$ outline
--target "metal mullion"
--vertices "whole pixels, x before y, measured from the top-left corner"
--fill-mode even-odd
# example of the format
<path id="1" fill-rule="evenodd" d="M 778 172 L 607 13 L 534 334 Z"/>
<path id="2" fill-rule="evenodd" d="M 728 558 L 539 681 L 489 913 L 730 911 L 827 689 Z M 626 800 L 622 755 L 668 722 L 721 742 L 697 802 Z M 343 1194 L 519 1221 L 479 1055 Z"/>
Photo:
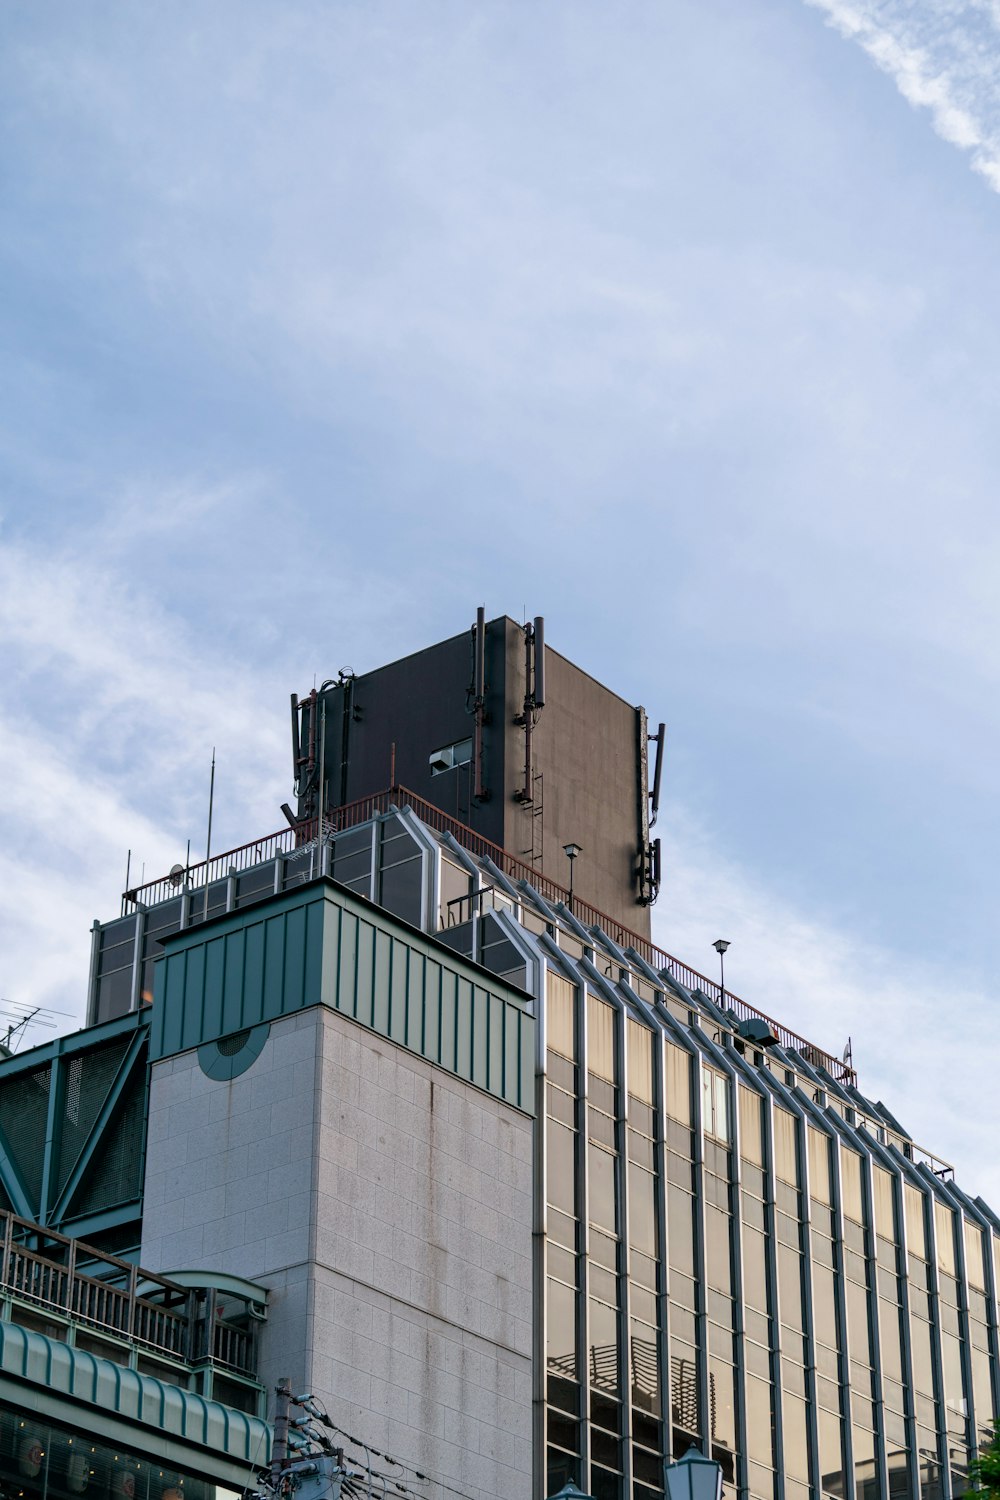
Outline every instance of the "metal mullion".
<path id="1" fill-rule="evenodd" d="M 377 894 L 380 888 L 380 880 L 379 837 L 381 821 L 379 818 L 374 818 L 370 826 L 369 839 L 371 854 L 369 881 L 369 898 L 374 902 L 378 902 L 379 898 Z"/>
<path id="2" fill-rule="evenodd" d="M 924 1193 L 925 1233 L 927 1244 L 932 1314 L 931 1329 L 931 1350 L 935 1389 L 936 1419 L 936 1436 L 941 1474 L 942 1500 L 952 1500 L 950 1448 L 947 1414 L 947 1396 L 944 1374 L 939 1282 L 937 1260 L 937 1232 L 935 1208 L 936 1197 L 933 1191 Z"/>
<path id="3" fill-rule="evenodd" d="M 547 1467 L 547 1388 L 548 1300 L 547 1254 L 548 1198 L 547 1148 L 548 1134 L 546 1056 L 545 1052 L 546 1008 L 544 993 L 546 967 L 543 963 L 542 995 L 536 1031 L 535 1105 L 535 1182 L 533 1198 L 533 1233 L 532 1240 L 534 1325 L 533 1344 L 533 1447 L 542 1458 L 534 1465 L 533 1500 L 543 1500 Z"/>
<path id="4" fill-rule="evenodd" d="M 724 1046 L 721 1050 L 724 1068 L 729 1079 L 732 1095 L 730 1139 L 731 1160 L 731 1233 L 730 1244 L 733 1266 L 733 1282 L 737 1295 L 734 1300 L 736 1352 L 734 1367 L 737 1439 L 737 1487 L 748 1497 L 750 1488 L 746 1394 L 745 1309 L 743 1273 L 743 1250 L 742 1183 L 740 1143 L 739 1070 L 727 1055 L 731 1049 Z M 739 1465 L 742 1459 L 744 1484 L 739 1484 Z"/>
<path id="5" fill-rule="evenodd" d="M 667 1201 L 669 1193 L 666 1136 L 666 1044 L 674 1044 L 687 1055 L 689 1071 L 689 1100 L 692 1092 L 691 1076 L 694 1071 L 692 1066 L 699 1054 L 689 1028 L 684 1027 L 663 1004 L 655 1013 L 662 1032 L 661 1064 L 663 1069 L 662 1088 L 664 1100 L 660 1146 L 661 1176 L 658 1204 L 663 1232 L 661 1243 L 662 1285 L 660 1296 L 662 1307 L 663 1366 L 664 1456 L 668 1463 L 673 1455 L 673 1383 L 672 1378 L 669 1292 L 670 1282 Z M 694 1105 L 686 1123 L 690 1135 L 694 1129 Z"/>
<path id="6" fill-rule="evenodd" d="M 957 1268 L 960 1291 L 959 1319 L 961 1351 L 966 1404 L 966 1443 L 968 1458 L 970 1463 L 979 1448 L 978 1432 L 976 1422 L 975 1399 L 971 1349 L 971 1332 L 969 1318 L 969 1287 L 966 1258 L 965 1235 L 965 1214 L 959 1209 L 960 1217 L 957 1222 Z"/>
<path id="7" fill-rule="evenodd" d="M 768 1292 L 771 1311 L 771 1343 L 770 1360 L 772 1371 L 772 1406 L 774 1425 L 774 1448 L 773 1456 L 777 1500 L 784 1500 L 785 1493 L 784 1468 L 784 1447 L 781 1364 L 781 1329 L 778 1290 L 776 1223 L 776 1185 L 773 1118 L 774 1094 L 772 1088 L 766 1088 L 763 1092 L 763 1142 L 764 1168 L 767 1196 L 765 1202 L 765 1253 L 767 1264 Z"/>
<path id="8" fill-rule="evenodd" d="M 576 1002 L 579 1007 L 578 1047 L 577 1164 L 577 1203 L 579 1215 L 579 1249 L 578 1350 L 581 1357 L 580 1386 L 581 1397 L 580 1432 L 581 1480 L 584 1485 L 589 1485 L 590 1470 L 591 1432 L 589 1277 L 590 1237 L 589 1214 L 589 1184 L 587 1168 L 589 1088 L 588 1081 L 588 1064 L 587 989 L 579 974 L 575 980 Z"/>
<path id="9" fill-rule="evenodd" d="M 658 1260 L 657 1312 L 660 1383 L 661 1392 L 660 1399 L 662 1431 L 662 1449 L 665 1462 L 672 1458 L 672 1427 L 669 1318 L 669 1264 L 666 1205 L 667 1188 L 666 1103 L 666 1056 L 667 1036 L 663 1027 L 657 1026 L 659 1045 L 655 1050 L 654 1089 L 657 1112 L 657 1126 L 654 1143 L 654 1158 L 656 1165 L 656 1186 L 655 1190 Z"/>
<path id="10" fill-rule="evenodd" d="M 998 1344 L 998 1282 L 997 1278 L 994 1233 L 990 1226 L 986 1224 L 988 1250 L 985 1252 L 988 1308 L 988 1334 L 990 1349 L 991 1389 L 994 1415 L 1000 1414 L 1000 1348 Z"/>
<path id="11" fill-rule="evenodd" d="M 869 1273 L 868 1302 L 871 1338 L 872 1367 L 875 1378 L 877 1423 L 876 1442 L 876 1466 L 880 1493 L 888 1496 L 888 1473 L 884 1392 L 877 1286 L 877 1229 L 874 1204 L 874 1160 L 860 1132 L 857 1137 L 862 1145 L 862 1204 L 867 1223 L 869 1253 L 866 1257 Z"/>
<path id="12" fill-rule="evenodd" d="M 98 972 L 100 957 L 100 947 L 101 923 L 95 918 L 91 928 L 91 944 L 88 980 L 87 1025 L 92 1026 L 98 1022 Z"/>
<path id="13" fill-rule="evenodd" d="M 901 1351 L 904 1386 L 905 1422 L 909 1452 L 910 1492 L 913 1500 L 920 1500 L 919 1458 L 917 1441 L 916 1396 L 913 1372 L 908 1248 L 905 1208 L 905 1176 L 894 1162 L 892 1166 L 894 1204 L 896 1213 L 898 1270 L 897 1279 L 900 1285 L 901 1298 L 898 1311 L 901 1318 Z"/>
<path id="14" fill-rule="evenodd" d="M 148 919 L 147 914 L 141 910 L 136 910 L 132 973 L 130 985 L 130 1001 L 129 1008 L 131 1012 L 138 1011 L 140 1007 L 139 1003 L 143 962 L 143 948 Z"/>
<path id="15" fill-rule="evenodd" d="M 49 1085 L 38 1216 L 40 1224 L 47 1224 L 50 1204 L 58 1188 L 58 1168 L 64 1120 L 66 1065 L 60 1050 L 56 1051 L 49 1068 Z"/>
<path id="16" fill-rule="evenodd" d="M 807 1124 L 805 1113 L 789 1091 L 787 1099 L 790 1110 L 796 1118 L 799 1147 L 798 1217 L 800 1226 L 800 1247 L 804 1277 L 800 1277 L 800 1293 L 808 1358 L 805 1368 L 806 1386 L 806 1414 L 810 1448 L 810 1482 L 817 1495 L 822 1494 L 822 1474 L 820 1458 L 815 1326 L 814 1321 L 811 1234 L 811 1209 L 809 1189 Z"/>
<path id="17" fill-rule="evenodd" d="M 856 1480 L 853 1441 L 853 1419 L 852 1386 L 846 1285 L 847 1277 L 845 1247 L 842 1179 L 840 1164 L 841 1139 L 838 1130 L 827 1127 L 827 1134 L 834 1149 L 830 1154 L 832 1213 L 835 1235 L 836 1257 L 834 1269 L 834 1291 L 842 1366 L 840 1373 L 845 1408 L 844 1445 L 845 1479 L 845 1492 L 854 1492 Z M 827 1110 L 823 1122 L 840 1119 L 833 1110 Z M 871 1395 L 869 1390 L 866 1398 L 870 1405 Z"/>
<path id="18" fill-rule="evenodd" d="M 710 1385 L 708 1369 L 708 1331 L 705 1197 L 704 1170 L 704 1123 L 702 1113 L 703 1081 L 702 1072 L 705 1063 L 700 1046 L 696 1055 L 698 1065 L 693 1104 L 695 1186 L 694 1209 L 695 1272 L 696 1298 L 700 1308 L 696 1313 L 696 1326 L 700 1348 L 696 1349 L 698 1368 L 699 1405 L 701 1416 L 701 1438 L 709 1457 L 711 1452 L 710 1411 Z M 700 1028 L 692 1026 L 692 1034 L 696 1036 Z"/>
<path id="19" fill-rule="evenodd" d="M 898 1177 L 901 1208 L 900 1225 L 900 1249 L 904 1271 L 902 1282 L 904 1373 L 908 1380 L 908 1392 L 911 1409 L 907 1424 L 912 1454 L 912 1494 L 918 1500 L 921 1492 L 919 1430 L 916 1408 L 918 1398 L 913 1371 L 913 1341 L 912 1330 L 914 1315 L 911 1302 L 911 1285 L 905 1187 L 909 1184 L 919 1193 L 923 1217 L 925 1246 L 930 1249 L 932 1244 L 927 1237 L 927 1200 L 922 1180 L 912 1161 L 902 1156 L 897 1147 L 892 1146 L 885 1151 Z M 936 1389 L 931 1401 L 935 1408 L 934 1437 L 938 1446 L 936 1456 L 939 1468 L 947 1468 L 947 1464 L 942 1465 L 937 1411 L 944 1411 L 943 1397 L 937 1395 L 941 1388 L 936 1349 L 932 1341 L 932 1383 Z"/>
<path id="20" fill-rule="evenodd" d="M 632 1458 L 631 1342 L 629 1284 L 630 1280 L 628 1194 L 628 1109 L 627 1016 L 624 1004 L 619 1000 L 616 1009 L 616 1031 L 618 1036 L 620 1069 L 621 1107 L 616 1113 L 615 1131 L 619 1145 L 619 1169 L 620 1193 L 618 1226 L 621 1266 L 618 1281 L 619 1309 L 619 1374 L 622 1409 L 621 1461 L 623 1494 L 631 1496 Z"/>
<path id="21" fill-rule="evenodd" d="M 847 1267 L 844 1258 L 844 1220 L 840 1168 L 840 1137 L 831 1122 L 843 1123 L 833 1110 L 822 1109 L 802 1091 L 802 1098 L 798 1102 L 808 1126 L 810 1115 L 814 1117 L 829 1146 L 839 1148 L 832 1154 L 831 1177 L 832 1216 L 834 1215 L 835 1239 L 840 1257 L 840 1271 L 834 1265 L 834 1308 L 839 1332 L 838 1353 L 843 1363 L 840 1373 L 840 1383 L 844 1406 L 843 1414 L 844 1470 L 845 1481 L 852 1485 L 855 1474 L 855 1431 L 853 1427 L 852 1384 L 850 1377 L 850 1359 L 847 1350 Z M 810 1293 L 814 1291 L 811 1282 L 813 1275 L 813 1196 L 808 1192 L 810 1234 L 808 1238 L 808 1255 L 810 1259 Z M 808 1190 L 808 1137 L 807 1133 L 807 1154 L 805 1158 Z"/>

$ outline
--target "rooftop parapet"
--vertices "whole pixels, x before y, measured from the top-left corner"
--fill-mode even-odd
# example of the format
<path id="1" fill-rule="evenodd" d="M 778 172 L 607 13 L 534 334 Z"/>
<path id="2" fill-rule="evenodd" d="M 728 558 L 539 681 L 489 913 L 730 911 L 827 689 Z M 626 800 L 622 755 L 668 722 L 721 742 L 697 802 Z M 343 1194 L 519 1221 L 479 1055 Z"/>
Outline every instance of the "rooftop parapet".
<path id="1" fill-rule="evenodd" d="M 194 915 L 198 916 L 196 894 L 203 893 L 206 915 L 225 910 L 224 889 L 227 883 L 253 869 L 304 850 L 316 841 L 317 828 L 315 819 L 266 836 L 194 865 L 176 866 L 171 873 L 123 893 L 122 916 L 149 909 L 187 893 Z M 796 1050 L 839 1082 L 853 1087 L 858 1075 L 850 1064 L 812 1043 L 755 1006 L 713 980 L 577 896 L 572 896 L 572 914 L 585 929 L 597 928 L 623 950 L 634 949 L 654 970 L 667 973 L 692 993 L 699 992 L 716 1004 L 722 1004 L 741 1021 L 763 1021 L 783 1047 Z M 570 890 L 401 785 L 397 785 L 337 808 L 324 819 L 323 835 L 335 836 L 400 808 L 408 806 L 425 825 L 439 834 L 449 835 L 474 857 L 491 860 L 509 879 L 526 882 L 550 904 L 570 906 Z M 272 893 L 274 883 L 260 890 L 260 898 Z M 213 900 L 212 891 L 221 887 L 223 895 Z"/>

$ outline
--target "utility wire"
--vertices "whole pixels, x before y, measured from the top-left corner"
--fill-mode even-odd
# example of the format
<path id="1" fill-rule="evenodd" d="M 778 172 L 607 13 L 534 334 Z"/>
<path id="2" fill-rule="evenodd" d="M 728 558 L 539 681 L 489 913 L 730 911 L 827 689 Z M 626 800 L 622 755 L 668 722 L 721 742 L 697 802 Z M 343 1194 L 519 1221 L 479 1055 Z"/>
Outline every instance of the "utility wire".
<path id="1" fill-rule="evenodd" d="M 385 1452 L 380 1451 L 335 1425 L 327 1415 L 324 1424 L 350 1442 L 399 1469 L 406 1471 L 418 1481 L 435 1485 L 440 1489 L 455 1496 L 460 1500 L 473 1500 L 467 1492 L 456 1489 L 435 1476 L 427 1474 Z M 415 1492 L 399 1486 L 397 1482 L 397 1489 L 400 1494 L 414 1496 L 416 1500 L 423 1500 L 423 1497 L 416 1497 Z"/>
<path id="2" fill-rule="evenodd" d="M 314 1420 L 318 1420 L 330 1430 L 365 1452 L 368 1456 L 366 1464 L 356 1455 L 350 1455 L 349 1461 L 362 1468 L 369 1481 L 369 1494 L 371 1479 L 377 1478 L 392 1486 L 393 1491 L 405 1500 L 427 1500 L 426 1495 L 409 1488 L 396 1476 L 372 1469 L 371 1456 L 381 1459 L 391 1466 L 412 1476 L 415 1481 L 422 1484 L 430 1484 L 460 1500 L 473 1500 L 469 1494 L 450 1485 L 435 1476 L 425 1473 L 385 1452 L 381 1451 L 336 1425 L 324 1410 L 313 1408 Z"/>

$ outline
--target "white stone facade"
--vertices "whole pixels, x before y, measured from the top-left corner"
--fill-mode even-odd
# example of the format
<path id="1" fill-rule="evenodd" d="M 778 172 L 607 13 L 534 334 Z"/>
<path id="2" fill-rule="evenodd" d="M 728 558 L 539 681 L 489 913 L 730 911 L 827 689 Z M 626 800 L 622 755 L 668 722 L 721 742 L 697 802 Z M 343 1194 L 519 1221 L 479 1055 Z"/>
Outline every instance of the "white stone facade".
<path id="1" fill-rule="evenodd" d="M 152 1069 L 141 1263 L 151 1270 L 214 1269 L 245 1276 L 271 1288 L 270 1313 L 263 1344 L 261 1378 L 271 1386 L 281 1375 L 323 1400 L 337 1426 L 481 1500 L 506 1500 L 531 1494 L 532 1318 L 532 1121 L 512 1107 L 326 1008 L 319 1006 L 273 1023 L 261 1056 L 231 1083 L 206 1078 L 194 1050 L 159 1062 Z"/>

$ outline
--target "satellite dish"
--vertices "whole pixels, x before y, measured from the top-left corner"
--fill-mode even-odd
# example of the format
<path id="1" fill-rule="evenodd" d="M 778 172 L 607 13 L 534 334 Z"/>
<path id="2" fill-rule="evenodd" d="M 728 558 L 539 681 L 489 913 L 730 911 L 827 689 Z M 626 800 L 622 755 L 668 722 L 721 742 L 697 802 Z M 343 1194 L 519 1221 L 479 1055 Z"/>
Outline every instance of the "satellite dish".
<path id="1" fill-rule="evenodd" d="M 185 865 L 178 863 L 171 868 L 168 878 L 171 885 L 175 888 L 179 887 L 183 882 L 186 871 Z"/>

